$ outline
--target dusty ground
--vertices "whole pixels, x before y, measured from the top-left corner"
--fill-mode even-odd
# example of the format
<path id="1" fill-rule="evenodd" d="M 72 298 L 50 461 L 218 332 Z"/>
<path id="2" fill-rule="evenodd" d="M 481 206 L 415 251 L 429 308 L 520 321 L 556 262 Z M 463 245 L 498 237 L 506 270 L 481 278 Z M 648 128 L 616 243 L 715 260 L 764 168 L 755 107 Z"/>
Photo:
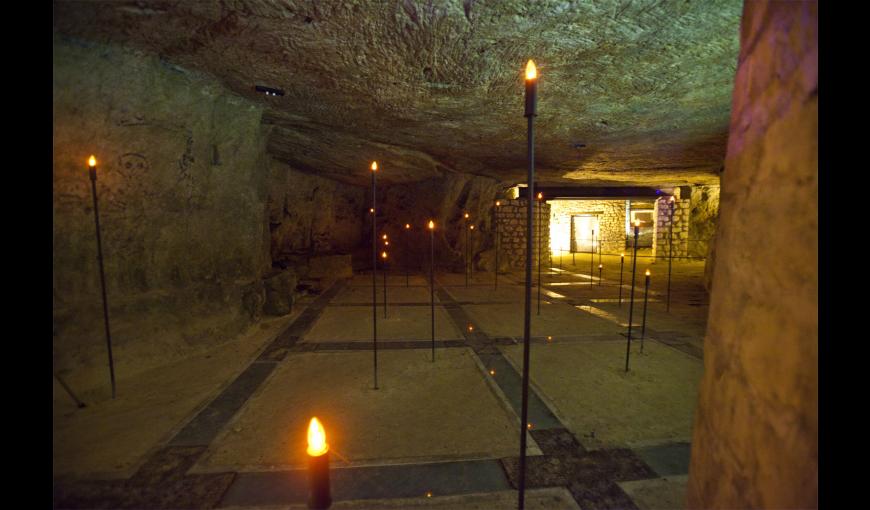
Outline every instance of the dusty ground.
<path id="1" fill-rule="evenodd" d="M 210 400 L 250 362 L 264 345 L 284 326 L 298 315 L 298 311 L 293 315 L 267 320 L 250 328 L 246 334 L 234 341 L 219 346 L 204 354 L 128 377 L 118 373 L 116 398 L 112 401 L 108 381 L 105 388 L 77 396 L 87 404 L 80 410 L 55 380 L 53 407 L 53 471 L 55 477 L 96 478 L 127 478 L 157 446 L 167 441 L 201 407 Z"/>
<path id="2" fill-rule="evenodd" d="M 432 364 L 429 349 L 379 351 L 379 390 L 372 389 L 372 355 L 368 352 L 347 352 L 305 353 L 290 357 L 276 371 L 259 394 L 255 395 L 241 414 L 213 444 L 201 463 L 205 470 L 287 469 L 306 466 L 305 444 L 308 421 L 315 415 L 328 427 L 330 448 L 336 453 L 336 464 L 407 463 L 450 459 L 507 456 L 516 452 L 515 427 L 510 417 L 489 389 L 469 349 L 439 349 Z"/>
<path id="3" fill-rule="evenodd" d="M 78 410 L 56 384 L 54 400 L 54 483 L 68 479 L 124 481 L 182 430 L 218 402 L 243 370 L 270 365 L 275 369 L 242 396 L 241 407 L 229 415 L 209 444 L 168 453 L 190 459 L 177 465 L 180 488 L 230 471 L 236 478 L 212 478 L 202 489 L 214 503 L 235 490 L 234 502 L 249 500 L 248 508 L 269 508 L 256 502 L 257 484 L 235 489 L 241 475 L 278 474 L 304 464 L 305 427 L 310 416 L 318 415 L 327 426 L 335 468 L 375 469 L 367 474 L 387 484 L 377 489 L 398 495 L 388 499 L 376 494 L 357 500 L 366 488 L 353 488 L 334 508 L 513 508 L 512 476 L 503 473 L 493 480 L 491 469 L 504 459 L 516 459 L 523 306 L 522 273 L 503 274 L 495 291 L 492 274 L 477 272 L 467 288 L 462 274 L 437 274 L 442 300 L 436 295 L 436 337 L 454 343 L 438 347 L 434 365 L 427 345 L 399 344 L 398 340 L 429 340 L 429 292 L 424 278 L 416 274 L 406 288 L 403 276 L 389 277 L 388 301 L 403 305 L 390 307 L 385 321 L 379 307 L 379 390 L 373 390 L 371 340 L 370 275 L 358 275 L 313 309 L 309 324 L 284 345 L 276 335 L 302 314 L 303 305 L 291 316 L 263 322 L 236 341 L 217 347 L 212 352 L 118 380 L 119 398 L 87 394 L 87 408 Z M 532 416 L 551 411 L 554 422 L 534 434 L 551 432 L 571 440 L 544 444 L 530 437 L 530 480 L 546 481 L 527 501 L 530 508 L 597 508 L 675 508 L 682 504 L 687 466 L 680 459 L 689 446 L 668 447 L 690 439 L 707 309 L 702 283 L 703 265 L 696 262 L 674 263 L 671 312 L 665 313 L 666 264 L 638 264 L 653 270 L 643 355 L 638 352 L 643 292 L 637 287 L 630 373 L 624 371 L 630 277 L 625 274 L 622 307 L 617 302 L 619 273 L 605 272 L 603 283 L 588 276 L 588 260 L 545 271 L 541 317 L 536 315 L 533 289 L 532 393 L 538 400 Z M 401 465 L 416 469 L 448 460 L 459 464 L 443 467 L 441 495 L 408 499 L 399 482 L 376 470 Z M 475 462 L 496 462 L 463 484 L 496 483 L 473 495 L 450 484 Z M 306 490 L 295 482 L 271 495 L 284 508 L 298 503 Z M 658 477 L 640 458 L 666 468 L 677 457 L 676 467 Z M 672 456 L 656 462 L 648 448 L 663 448 Z M 123 487 L 112 489 L 115 498 L 127 493 Z M 582 477 L 567 487 L 563 485 L 572 476 Z M 603 257 L 610 267 L 619 259 Z"/>

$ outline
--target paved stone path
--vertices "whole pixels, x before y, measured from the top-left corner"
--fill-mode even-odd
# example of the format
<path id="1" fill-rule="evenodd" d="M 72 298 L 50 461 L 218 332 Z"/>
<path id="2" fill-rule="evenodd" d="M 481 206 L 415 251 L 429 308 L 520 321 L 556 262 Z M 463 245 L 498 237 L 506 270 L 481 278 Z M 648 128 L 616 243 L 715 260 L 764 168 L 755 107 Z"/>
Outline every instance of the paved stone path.
<path id="1" fill-rule="evenodd" d="M 129 479 L 55 484 L 54 493 L 55 508 L 215 508 L 231 506 L 287 505 L 306 501 L 306 474 L 305 470 L 195 474 L 188 473 L 216 437 L 289 353 L 317 351 L 370 350 L 368 342 L 298 343 L 328 306 L 359 306 L 371 303 L 329 303 L 347 284 L 341 280 L 327 290 L 267 346 L 260 355 Z M 639 508 L 621 487 L 619 483 L 688 473 L 689 444 L 675 443 L 636 449 L 606 449 L 587 451 L 531 386 L 528 418 L 533 425 L 529 435 L 544 454 L 527 457 L 527 488 L 566 487 L 583 510 Z M 334 500 L 414 498 L 430 491 L 436 495 L 472 494 L 516 488 L 518 457 L 419 464 L 351 467 L 331 470 Z M 437 284 L 435 294 L 464 339 L 436 341 L 436 349 L 471 348 L 484 366 L 495 371 L 493 380 L 516 415 L 519 425 L 521 376 L 497 347 L 516 344 L 516 338 L 491 337 L 479 326 L 470 331 L 466 326 L 473 322 L 463 306 L 512 303 L 508 301 L 482 301 L 456 300 L 445 286 Z M 700 358 L 701 351 L 683 334 L 675 331 L 655 331 L 647 328 L 646 337 Z M 432 345 L 428 339 L 383 342 L 378 349 L 428 349 Z M 405 302 L 391 306 L 429 306 L 429 303 Z M 563 299 L 571 304 L 591 304 L 590 300 Z M 520 284 L 506 277 L 503 285 Z M 546 338 L 534 337 L 532 342 L 545 343 Z"/>

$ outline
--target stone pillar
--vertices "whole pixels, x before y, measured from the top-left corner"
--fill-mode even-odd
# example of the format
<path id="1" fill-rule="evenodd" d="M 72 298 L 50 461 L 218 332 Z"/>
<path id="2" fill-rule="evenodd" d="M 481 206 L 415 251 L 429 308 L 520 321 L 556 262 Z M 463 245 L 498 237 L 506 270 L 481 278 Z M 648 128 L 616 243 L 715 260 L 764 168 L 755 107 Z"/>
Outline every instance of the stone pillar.
<path id="1" fill-rule="evenodd" d="M 675 199 L 673 218 L 673 227 L 671 244 L 673 248 L 673 256 L 678 257 L 688 256 L 689 238 L 689 218 L 691 201 L 686 197 L 680 197 L 680 190 L 675 190 Z M 669 201 L 669 197 L 662 197 L 655 202 L 656 216 L 656 223 L 653 244 L 653 254 L 658 258 L 668 258 L 668 253 L 671 216 Z"/>
<path id="2" fill-rule="evenodd" d="M 512 200 L 503 200 L 503 205 L 497 208 L 497 217 L 501 246 L 501 250 L 499 256 L 502 261 L 499 265 L 505 264 L 513 270 L 524 269 L 525 265 L 526 243 L 526 227 L 527 201 L 523 199 L 516 199 Z M 550 242 L 549 236 L 550 204 L 546 202 L 540 205 L 543 209 L 539 211 L 539 205 L 536 200 L 533 208 L 535 233 L 534 231 L 532 259 L 533 271 L 537 271 L 537 243 L 540 238 L 541 246 L 542 264 L 546 266 L 551 263 Z M 541 228 L 538 228 L 539 212 L 541 221 Z"/>
<path id="3" fill-rule="evenodd" d="M 781 508 L 818 508 L 818 295 L 818 6 L 816 2 L 751 2 L 744 3 L 741 31 L 741 46 L 735 79 L 727 151 L 721 181 L 721 199 L 709 317 L 704 345 L 704 369 L 695 417 L 688 484 L 688 509 Z"/>

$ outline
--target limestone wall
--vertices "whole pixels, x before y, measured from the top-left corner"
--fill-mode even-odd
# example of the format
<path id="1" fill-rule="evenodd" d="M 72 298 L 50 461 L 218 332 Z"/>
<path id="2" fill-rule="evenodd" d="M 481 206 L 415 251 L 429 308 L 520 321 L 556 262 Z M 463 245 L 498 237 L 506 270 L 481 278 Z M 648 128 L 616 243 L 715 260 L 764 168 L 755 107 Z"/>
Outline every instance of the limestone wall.
<path id="1" fill-rule="evenodd" d="M 689 221 L 689 242 L 688 251 L 690 256 L 697 257 L 705 257 L 709 250 L 709 245 L 713 239 L 718 221 L 720 190 L 720 186 L 697 186 L 692 188 Z"/>
<path id="2" fill-rule="evenodd" d="M 571 215 L 593 214 L 598 216 L 599 226 L 599 231 L 595 233 L 595 250 L 600 241 L 602 253 L 619 254 L 625 249 L 625 231 L 626 211 L 625 200 L 578 200 L 556 199 L 549 202 L 551 206 L 550 237 L 554 250 L 564 249 L 565 253 L 569 253 L 572 246 L 571 239 Z M 591 232 L 574 232 L 575 238 L 590 239 L 592 234 Z"/>
<path id="3" fill-rule="evenodd" d="M 704 347 L 704 371 L 695 418 L 688 486 L 688 507 L 695 509 L 754 508 L 818 508 L 818 7 L 816 2 L 745 2 L 742 21 L 740 56 L 735 80 L 728 146 L 721 182 L 721 200 L 709 318 Z"/>
<path id="4" fill-rule="evenodd" d="M 409 184 L 380 184 L 378 192 L 378 234 L 385 233 L 394 240 L 392 261 L 396 269 L 407 267 L 420 270 L 428 267 L 429 255 L 429 236 L 426 226 L 429 219 L 434 219 L 436 226 L 434 235 L 436 268 L 462 273 L 465 253 L 465 228 L 475 225 L 474 233 L 468 236 L 469 250 L 476 269 L 489 269 L 494 253 L 493 211 L 496 198 L 503 190 L 503 186 L 494 179 L 464 174 L 447 174 L 442 177 Z M 366 237 L 357 253 L 355 264 L 359 269 L 370 268 L 371 251 L 370 244 L 371 233 L 369 220 L 366 225 Z M 371 195 L 369 190 L 365 190 L 366 210 L 370 207 Z M 467 223 L 462 216 L 466 211 L 470 215 Z M 411 229 L 404 229 L 405 224 L 411 225 Z"/>
<path id="5" fill-rule="evenodd" d="M 514 269 L 525 269 L 527 246 L 527 211 L 528 204 L 526 199 L 503 200 L 502 205 L 497 208 L 497 217 L 500 241 L 499 264 Z M 538 243 L 540 243 L 541 264 L 546 265 L 551 264 L 551 252 L 547 248 L 550 244 L 550 231 L 551 203 L 535 201 L 533 205 L 534 228 L 532 261 L 533 267 L 537 267 L 538 261 Z"/>
<path id="6" fill-rule="evenodd" d="M 273 263 L 288 266 L 304 265 L 311 255 L 350 254 L 362 241 L 368 207 L 365 188 L 345 184 L 311 174 L 296 171 L 284 163 L 272 159 L 268 203 L 268 213 L 271 238 L 271 258 Z"/>
<path id="7" fill-rule="evenodd" d="M 234 336 L 255 319 L 264 299 L 260 275 L 269 268 L 269 240 L 265 205 L 268 167 L 260 107 L 232 94 L 207 77 L 166 64 L 158 58 L 131 51 L 59 39 L 54 43 L 53 220 L 53 250 L 54 360 L 59 372 L 92 366 L 100 382 L 107 378 L 107 354 L 103 330 L 93 206 L 86 162 L 91 153 L 98 158 L 97 188 L 116 371 L 120 374 L 156 361 L 195 350 L 200 346 Z M 71 376 L 70 383 L 81 387 L 93 382 Z"/>

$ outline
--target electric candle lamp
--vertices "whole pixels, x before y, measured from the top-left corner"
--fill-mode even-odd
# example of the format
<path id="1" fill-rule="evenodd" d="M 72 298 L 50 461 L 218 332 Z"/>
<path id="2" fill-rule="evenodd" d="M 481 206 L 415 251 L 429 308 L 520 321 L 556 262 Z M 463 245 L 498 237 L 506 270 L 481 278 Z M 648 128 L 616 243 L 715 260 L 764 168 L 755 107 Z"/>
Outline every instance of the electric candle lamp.
<path id="1" fill-rule="evenodd" d="M 434 292 L 434 230 L 435 226 L 434 221 L 430 220 L 428 223 L 428 227 L 430 231 L 430 310 L 431 332 L 431 351 L 432 357 L 431 361 L 435 362 L 435 337 Z"/>
<path id="2" fill-rule="evenodd" d="M 410 229 L 410 225 L 406 223 L 405 227 L 406 229 Z"/>
<path id="3" fill-rule="evenodd" d="M 536 116 L 536 103 L 537 81 L 537 71 L 534 62 L 530 59 L 527 63 L 525 74 L 525 112 L 524 116 L 529 117 Z"/>
<path id="4" fill-rule="evenodd" d="M 96 169 L 97 161 L 95 157 L 96 156 L 91 155 L 88 161 L 89 172 L 91 180 L 96 180 Z"/>
<path id="5" fill-rule="evenodd" d="M 474 230 L 474 225 L 471 225 L 470 228 L 470 230 Z"/>
<path id="6" fill-rule="evenodd" d="M 467 219 L 469 218 L 469 213 L 465 212 L 467 213 L 464 213 L 464 218 Z"/>
<path id="7" fill-rule="evenodd" d="M 312 509 L 327 509 L 331 504 L 329 466 L 329 449 L 324 428 L 317 418 L 313 417 L 310 421 L 308 429 L 308 445 L 307 449 L 308 459 L 309 492 L 308 507 Z"/>
<path id="8" fill-rule="evenodd" d="M 498 207 L 501 205 L 500 202 L 501 201 L 496 201 L 495 205 Z"/>
<path id="9" fill-rule="evenodd" d="M 389 241 L 385 241 L 385 246 L 389 246 Z"/>
<path id="10" fill-rule="evenodd" d="M 377 336 L 377 310 L 376 295 L 377 265 L 377 221 L 376 210 L 377 202 L 376 198 L 377 194 L 376 177 L 378 166 L 377 161 L 372 161 L 370 166 L 371 172 L 371 184 L 372 206 L 370 210 L 372 217 L 372 315 L 372 335 L 373 369 L 374 389 L 378 390 Z M 386 302 L 384 308 L 386 314 Z M 386 285 L 383 290 L 386 292 Z"/>
<path id="11" fill-rule="evenodd" d="M 385 240 L 389 239 L 388 238 L 387 234 L 383 234 L 382 238 Z"/>
<path id="12" fill-rule="evenodd" d="M 382 258 L 385 259 L 387 258 L 387 252 L 384 251 L 382 254 Z"/>
<path id="13" fill-rule="evenodd" d="M 537 199 L 542 201 L 543 195 L 540 191 L 537 195 Z"/>
<path id="14" fill-rule="evenodd" d="M 645 273 L 645 284 L 644 299 L 643 314 L 641 336 L 641 353 L 643 353 L 645 330 L 646 317 L 649 292 L 650 278 L 651 273 L 648 268 Z"/>
<path id="15" fill-rule="evenodd" d="M 94 155 L 91 155 L 88 160 L 89 175 L 92 185 L 92 195 L 94 207 L 94 211 L 99 268 L 101 285 L 103 308 L 104 321 L 106 336 L 109 362 L 112 397 L 114 400 L 116 393 L 116 387 L 114 373 L 114 369 L 108 310 L 101 241 L 101 232 L 99 220 L 98 198 L 97 196 L 96 181 L 97 177 L 96 173 L 97 161 Z"/>
<path id="16" fill-rule="evenodd" d="M 495 375 L 495 370 L 490 370 L 490 375 Z"/>
<path id="17" fill-rule="evenodd" d="M 527 160 L 528 166 L 527 175 L 528 197 L 526 208 L 525 302 L 524 313 L 522 388 L 521 410 L 520 423 L 526 423 L 528 418 L 528 394 L 530 367 L 530 350 L 531 328 L 530 312 L 531 302 L 533 231 L 533 202 L 535 179 L 534 131 L 534 118 L 536 114 L 537 70 L 534 63 L 531 59 L 527 62 L 525 77 L 525 110 L 524 115 L 527 119 Z M 518 510 L 524 509 L 526 451 L 527 432 L 521 429 L 520 434 L 518 481 Z M 540 240 L 538 258 L 540 267 Z M 539 270 L 539 297 L 540 295 L 540 269 Z M 530 429 L 532 424 L 527 424 Z"/>

